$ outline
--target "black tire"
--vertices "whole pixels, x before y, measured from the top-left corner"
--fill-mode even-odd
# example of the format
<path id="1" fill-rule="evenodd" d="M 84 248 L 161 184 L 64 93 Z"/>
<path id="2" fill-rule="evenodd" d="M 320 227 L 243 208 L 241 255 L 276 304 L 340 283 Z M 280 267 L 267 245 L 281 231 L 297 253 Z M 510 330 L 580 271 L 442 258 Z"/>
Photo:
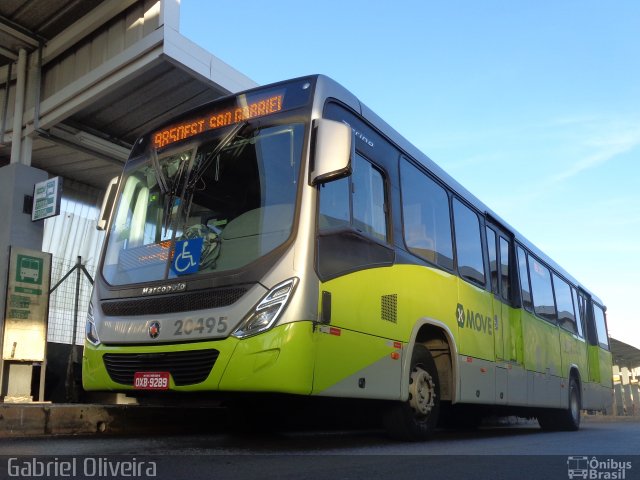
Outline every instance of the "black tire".
<path id="1" fill-rule="evenodd" d="M 571 376 L 569 381 L 568 396 L 569 405 L 567 409 L 553 410 L 542 412 L 538 415 L 538 421 L 542 429 L 548 431 L 577 431 L 580 427 L 581 415 L 581 398 L 579 386 L 575 377 Z"/>
<path id="2" fill-rule="evenodd" d="M 422 441 L 427 439 L 431 436 L 437 425 L 440 406 L 440 393 L 438 373 L 433 359 L 428 349 L 422 345 L 415 345 L 412 356 L 409 383 L 409 399 L 405 402 L 396 402 L 387 409 L 384 419 L 384 426 L 391 437 L 404 441 Z"/>

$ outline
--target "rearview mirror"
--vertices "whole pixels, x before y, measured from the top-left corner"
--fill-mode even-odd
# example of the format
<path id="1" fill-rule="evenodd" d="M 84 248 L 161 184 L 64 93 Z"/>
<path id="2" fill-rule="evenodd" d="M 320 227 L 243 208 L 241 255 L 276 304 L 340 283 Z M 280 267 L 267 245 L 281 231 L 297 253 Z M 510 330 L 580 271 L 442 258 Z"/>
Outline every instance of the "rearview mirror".
<path id="1" fill-rule="evenodd" d="M 354 143 L 352 139 L 352 131 L 350 127 L 343 123 L 326 119 L 315 119 L 313 126 L 313 169 L 310 174 L 309 184 L 314 185 L 342 178 L 350 175 L 352 171 L 351 166 L 351 160 L 353 156 Z"/>
<path id="2" fill-rule="evenodd" d="M 99 230 L 103 231 L 107 228 L 112 213 L 119 182 L 119 177 L 115 177 L 110 182 L 105 193 L 102 204 L 99 218 L 96 227 Z"/>

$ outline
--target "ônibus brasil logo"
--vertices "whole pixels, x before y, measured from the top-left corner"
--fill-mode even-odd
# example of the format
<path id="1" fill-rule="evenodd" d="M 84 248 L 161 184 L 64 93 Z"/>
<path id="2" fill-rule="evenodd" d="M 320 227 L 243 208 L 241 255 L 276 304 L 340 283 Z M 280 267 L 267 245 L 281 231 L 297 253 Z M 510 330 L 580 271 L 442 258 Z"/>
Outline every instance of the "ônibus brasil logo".
<path id="1" fill-rule="evenodd" d="M 627 470 L 631 470 L 632 466 L 631 461 L 624 461 L 608 458 L 605 460 L 601 460 L 594 456 L 590 458 L 587 456 L 569 456 L 567 460 L 568 476 L 569 479 L 580 478 L 586 480 L 591 479 L 614 480 L 626 480 Z"/>

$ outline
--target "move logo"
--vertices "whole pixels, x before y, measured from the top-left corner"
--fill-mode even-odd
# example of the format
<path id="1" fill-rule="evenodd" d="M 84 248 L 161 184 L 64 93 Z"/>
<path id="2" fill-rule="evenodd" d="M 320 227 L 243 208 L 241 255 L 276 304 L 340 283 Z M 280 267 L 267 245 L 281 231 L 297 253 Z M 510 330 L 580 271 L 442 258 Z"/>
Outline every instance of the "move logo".
<path id="1" fill-rule="evenodd" d="M 492 335 L 492 327 L 493 327 L 490 316 L 485 316 L 480 313 L 474 312 L 469 309 L 465 309 L 462 304 L 458 303 L 456 310 L 456 317 L 459 328 L 465 328 L 485 333 L 485 334 Z"/>

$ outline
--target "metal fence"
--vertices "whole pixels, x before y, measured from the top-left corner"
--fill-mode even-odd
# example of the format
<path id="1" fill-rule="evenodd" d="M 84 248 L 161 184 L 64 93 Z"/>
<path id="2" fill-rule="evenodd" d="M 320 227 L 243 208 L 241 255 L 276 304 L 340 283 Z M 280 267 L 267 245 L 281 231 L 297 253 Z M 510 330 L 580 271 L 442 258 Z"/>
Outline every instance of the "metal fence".
<path id="1" fill-rule="evenodd" d="M 52 269 L 48 332 L 48 342 L 82 345 L 84 340 L 84 327 L 93 284 L 93 279 L 90 273 L 95 271 L 95 267 L 91 265 L 83 265 L 81 256 L 75 262 L 62 258 L 54 258 L 52 260 Z"/>
<path id="2" fill-rule="evenodd" d="M 93 279 L 88 270 L 95 271 L 93 266 L 84 265 L 79 255 L 75 263 L 66 259 L 53 257 L 52 262 L 52 269 L 47 339 L 50 343 L 47 355 L 47 378 L 48 398 L 56 401 L 71 402 L 77 402 L 81 396 L 81 366 L 80 361 L 84 336 L 87 311 L 93 284 Z"/>

